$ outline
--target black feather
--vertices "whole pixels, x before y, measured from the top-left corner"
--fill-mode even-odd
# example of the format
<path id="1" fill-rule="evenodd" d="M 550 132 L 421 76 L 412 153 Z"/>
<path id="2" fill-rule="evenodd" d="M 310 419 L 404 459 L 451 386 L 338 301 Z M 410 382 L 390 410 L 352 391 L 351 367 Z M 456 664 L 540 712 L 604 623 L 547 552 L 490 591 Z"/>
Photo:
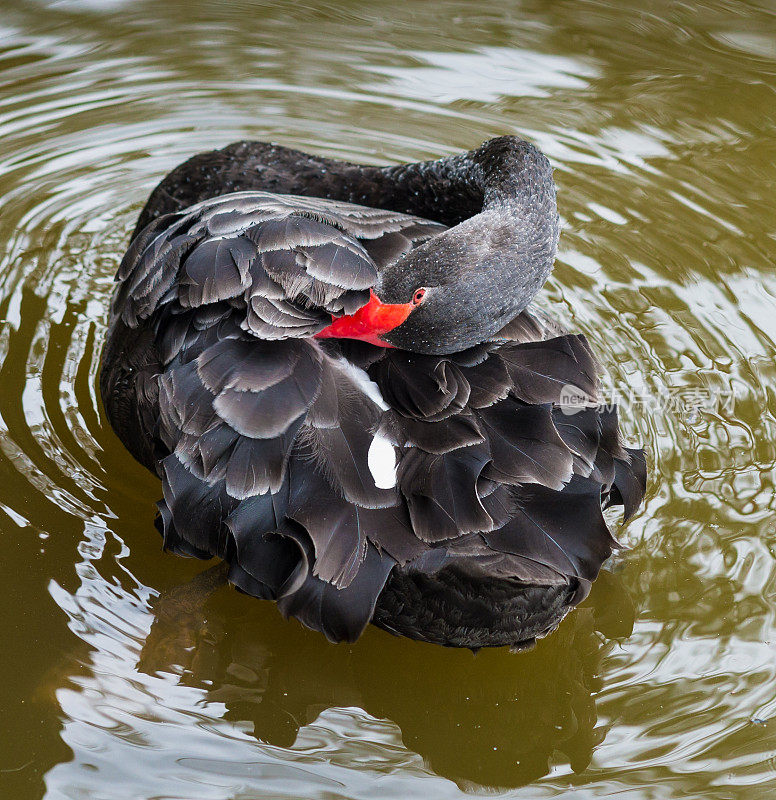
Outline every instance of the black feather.
<path id="1" fill-rule="evenodd" d="M 161 466 L 164 501 L 170 513 L 170 520 L 178 535 L 199 551 L 214 555 L 221 551 L 222 521 L 236 505 L 236 501 L 227 496 L 222 484 L 209 485 L 195 476 L 183 466 L 174 454 L 162 459 Z"/>
<path id="2" fill-rule="evenodd" d="M 308 410 L 320 390 L 322 366 L 318 353 L 309 346 L 300 356 L 291 374 L 276 383 L 257 389 L 247 388 L 243 389 L 224 387 L 213 400 L 213 407 L 222 419 L 244 436 L 265 439 L 279 436 Z"/>
<path id="3" fill-rule="evenodd" d="M 600 486 L 597 482 L 575 476 L 563 492 L 556 492 L 540 486 L 532 487 L 521 494 L 517 512 L 511 521 L 497 531 L 483 535 L 490 548 L 518 556 L 536 565 L 556 581 L 558 576 L 576 577 L 589 586 L 596 577 L 601 566 L 617 544 L 610 533 L 601 512 Z M 530 579 L 540 583 L 535 574 Z M 580 536 L 580 530 L 584 530 L 585 536 Z"/>
<path id="4" fill-rule="evenodd" d="M 315 555 L 306 534 L 288 528 L 281 533 L 297 542 L 303 557 L 298 572 L 303 578 L 299 587 L 278 597 L 277 606 L 284 615 L 293 616 L 309 628 L 323 632 L 330 641 L 356 641 L 372 617 L 377 599 L 383 588 L 390 572 L 396 562 L 386 553 L 380 553 L 372 544 L 368 545 L 360 568 L 352 582 L 346 587 L 339 589 L 315 576 L 312 571 Z"/>
<path id="5" fill-rule="evenodd" d="M 643 499 L 646 488 L 646 458 L 643 450 L 626 448 L 627 457 L 623 459 L 615 458 L 615 473 L 608 505 L 622 504 L 624 508 L 624 519 L 626 520 L 633 516 Z"/>
<path id="6" fill-rule="evenodd" d="M 553 423 L 550 405 L 528 405 L 510 398 L 489 408 L 480 410 L 477 414 L 482 428 L 488 437 L 492 460 L 483 474 L 490 479 L 509 484 L 538 483 L 558 491 L 571 479 L 573 464 L 572 453 L 563 441 Z"/>
<path id="7" fill-rule="evenodd" d="M 442 454 L 475 444 L 483 443 L 485 439 L 475 416 L 469 411 L 452 416 L 437 422 L 427 422 L 414 418 L 406 417 L 389 410 L 382 417 L 380 432 L 399 447 L 416 447 L 431 454 Z"/>
<path id="8" fill-rule="evenodd" d="M 470 387 L 470 395 L 468 403 L 471 408 L 478 409 L 490 406 L 506 397 L 513 388 L 513 383 L 504 361 L 498 353 L 493 353 L 480 363 L 469 367 L 462 368 L 462 373 Z"/>
<path id="9" fill-rule="evenodd" d="M 392 408 L 405 416 L 433 422 L 443 419 L 464 410 L 470 395 L 470 388 L 461 368 L 448 359 L 431 356 L 404 353 L 397 350 L 391 352 L 370 370 L 386 401 Z"/>
<path id="10" fill-rule="evenodd" d="M 573 473 L 586 477 L 590 475 L 593 469 L 599 448 L 600 436 L 600 420 L 597 408 L 574 409 L 574 413 L 569 413 L 565 408 L 555 407 L 552 411 L 552 419 L 555 427 L 563 441 L 573 454 L 574 460 Z"/>
<path id="11" fill-rule="evenodd" d="M 342 368 L 341 362 L 326 358 L 325 375 L 320 394 L 310 412 L 303 440 L 312 457 L 328 478 L 335 492 L 349 502 L 364 508 L 379 508 L 394 505 L 399 501 L 395 490 L 377 488 L 368 464 L 368 455 L 381 415 L 380 407 L 354 384 L 348 371 Z"/>
<path id="12" fill-rule="evenodd" d="M 416 448 L 408 449 L 400 463 L 397 477 L 399 488 L 405 498 L 413 529 L 421 540 L 431 543 L 452 539 L 468 532 L 492 530 L 494 523 L 484 507 L 477 491 L 477 485 L 479 477 L 490 458 L 487 448 L 481 445 L 475 445 L 441 455 L 431 455 Z"/>
<path id="13" fill-rule="evenodd" d="M 568 335 L 545 341 L 505 346 L 500 352 L 509 370 L 513 383 L 512 393 L 525 403 L 560 403 L 565 389 L 574 388 L 593 401 L 598 397 L 598 391 L 595 364 L 592 354 L 584 337 Z"/>
<path id="14" fill-rule="evenodd" d="M 235 297 L 247 288 L 248 266 L 258 253 L 256 247 L 249 239 L 242 237 L 209 239 L 202 242 L 188 254 L 183 263 L 183 271 L 179 278 L 178 298 L 182 307 L 195 307 Z"/>

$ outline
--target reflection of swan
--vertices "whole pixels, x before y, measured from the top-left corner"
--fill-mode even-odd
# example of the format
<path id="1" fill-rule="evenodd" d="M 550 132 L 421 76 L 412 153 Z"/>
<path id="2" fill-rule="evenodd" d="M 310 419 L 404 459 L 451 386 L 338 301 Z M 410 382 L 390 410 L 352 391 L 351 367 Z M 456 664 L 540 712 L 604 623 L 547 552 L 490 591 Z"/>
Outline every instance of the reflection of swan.
<path id="1" fill-rule="evenodd" d="M 640 504 L 644 489 L 644 454 L 621 447 L 616 414 L 589 403 L 598 394 L 593 356 L 583 337 L 558 333 L 554 326 L 526 309 L 552 268 L 559 231 L 551 166 L 534 145 L 504 136 L 457 157 L 387 168 L 363 167 L 250 141 L 196 157 L 174 170 L 151 195 L 121 268 L 103 360 L 101 390 L 110 422 L 134 456 L 162 478 L 161 524 L 168 549 L 201 557 L 219 556 L 230 564 L 229 579 L 251 595 L 276 600 L 281 610 L 335 641 L 357 639 L 370 620 L 395 633 L 449 645 L 476 647 L 526 643 L 548 632 L 584 597 L 614 544 L 600 506 L 621 503 L 628 515 Z M 560 412 L 569 387 L 589 402 L 571 418 Z"/>
<path id="2" fill-rule="evenodd" d="M 157 598 L 154 623 L 142 650 L 138 670 L 151 673 L 183 670 L 182 683 L 207 690 L 207 700 L 226 703 L 228 720 L 251 723 L 257 740 L 290 748 L 302 726 L 311 724 L 326 708 L 356 706 L 379 718 L 387 718 L 399 726 L 405 747 L 420 754 L 437 774 L 468 784 L 508 787 L 525 784 L 547 773 L 550 754 L 561 750 L 574 770 L 584 770 L 600 737 L 592 692 L 597 689 L 601 639 L 596 630 L 618 637 L 630 634 L 634 611 L 617 577 L 603 572 L 587 604 L 565 620 L 554 636 L 539 643 L 534 650 L 515 655 L 506 651 L 456 652 L 407 642 L 370 630 L 356 649 L 333 647 L 300 628 L 284 625 L 278 614 L 247 607 L 232 593 L 215 593 L 204 609 L 202 601 L 215 584 L 212 571 Z"/>

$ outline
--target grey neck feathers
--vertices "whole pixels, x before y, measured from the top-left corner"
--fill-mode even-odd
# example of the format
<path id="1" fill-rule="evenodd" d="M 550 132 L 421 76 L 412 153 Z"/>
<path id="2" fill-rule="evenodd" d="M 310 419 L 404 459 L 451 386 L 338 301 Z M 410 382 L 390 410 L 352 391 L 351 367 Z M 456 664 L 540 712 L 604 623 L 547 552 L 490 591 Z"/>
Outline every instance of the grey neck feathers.
<path id="1" fill-rule="evenodd" d="M 365 166 L 311 155 L 273 144 L 247 141 L 235 143 L 220 150 L 199 154 L 174 169 L 154 190 L 140 215 L 133 237 L 153 219 L 163 214 L 175 212 L 206 199 L 237 191 L 253 190 L 321 197 L 414 214 L 449 225 L 455 225 L 489 208 L 509 207 L 522 215 L 536 211 L 557 222 L 554 188 L 550 164 L 537 148 L 514 137 L 506 136 L 490 140 L 473 151 L 439 160 L 387 167 Z"/>

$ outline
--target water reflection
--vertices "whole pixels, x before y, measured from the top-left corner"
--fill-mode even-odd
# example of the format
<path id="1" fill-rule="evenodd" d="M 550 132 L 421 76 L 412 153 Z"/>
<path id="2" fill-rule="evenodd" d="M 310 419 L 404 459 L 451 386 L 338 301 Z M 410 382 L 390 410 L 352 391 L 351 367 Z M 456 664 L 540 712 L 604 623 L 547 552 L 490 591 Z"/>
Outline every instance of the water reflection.
<path id="1" fill-rule="evenodd" d="M 390 78 L 388 88 L 384 84 L 364 85 L 366 89 L 445 103 L 468 99 L 485 102 L 493 102 L 504 96 L 548 97 L 550 88 L 571 89 L 585 89 L 589 79 L 598 73 L 591 64 L 568 57 L 503 47 L 485 47 L 474 53 L 430 52 L 411 52 L 406 55 L 430 65 L 406 67 L 370 66 L 369 70 Z"/>
<path id="2" fill-rule="evenodd" d="M 117 544 L 99 523 L 86 529 L 78 572 L 82 583 L 73 594 L 54 586 L 53 593 L 82 643 L 39 686 L 35 697 L 42 708 L 54 703 L 67 714 L 63 738 L 74 749 L 74 759 L 53 768 L 46 777 L 50 791 L 74 797 L 95 792 L 123 775 L 129 797 L 140 791 L 184 792 L 192 768 L 213 785 L 213 792 L 196 790 L 196 797 L 219 797 L 224 779 L 239 773 L 249 791 L 267 792 L 266 769 L 271 765 L 279 797 L 294 797 L 293 780 L 305 780 L 307 797 L 336 785 L 357 792 L 362 777 L 408 768 L 417 777 L 450 779 L 467 791 L 521 786 L 547 774 L 554 765 L 566 764 L 577 773 L 586 769 L 608 726 L 598 724 L 595 697 L 602 687 L 601 667 L 605 654 L 631 633 L 635 610 L 619 576 L 605 571 L 586 604 L 567 618 L 555 634 L 528 652 L 450 650 L 404 640 L 371 628 L 358 646 L 332 645 L 293 622 L 284 621 L 270 604 L 254 602 L 222 586 L 213 592 L 206 573 L 156 596 L 125 571 L 122 583 L 101 574 Z M 388 781 L 388 796 L 402 796 L 400 786 Z M 119 545 L 116 565 L 125 559 L 128 551 Z M 303 777 L 296 774 L 300 763 L 308 764 Z"/>
<path id="3" fill-rule="evenodd" d="M 137 664 L 143 673 L 179 672 L 184 685 L 207 689 L 207 700 L 225 703 L 225 718 L 237 723 L 249 722 L 257 740 L 282 747 L 293 747 L 301 728 L 314 722 L 323 710 L 338 706 L 357 706 L 374 717 L 389 719 L 399 727 L 404 746 L 418 753 L 435 773 L 467 785 L 514 787 L 548 774 L 551 755 L 560 753 L 576 772 L 585 769 L 604 732 L 598 728 L 593 694 L 600 686 L 601 650 L 608 635 L 627 636 L 632 630 L 633 608 L 620 579 L 606 572 L 585 608 L 569 616 L 557 633 L 529 653 L 511 654 L 502 649 L 475 654 L 413 643 L 370 629 L 367 647 L 333 646 L 270 611 L 255 613 L 220 590 L 203 609 L 197 596 L 197 581 L 204 585 L 206 577 L 165 593 L 154 602 L 154 620 Z"/>

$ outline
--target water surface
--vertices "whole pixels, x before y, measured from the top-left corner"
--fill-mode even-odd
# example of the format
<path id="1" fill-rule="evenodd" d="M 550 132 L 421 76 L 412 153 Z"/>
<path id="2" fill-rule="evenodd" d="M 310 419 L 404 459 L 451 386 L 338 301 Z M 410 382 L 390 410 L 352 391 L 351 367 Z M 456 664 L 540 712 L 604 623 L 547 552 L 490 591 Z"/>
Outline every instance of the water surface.
<path id="1" fill-rule="evenodd" d="M 432 2 L 283 4 L 0 0 L 0 531 L 4 545 L 0 690 L 4 696 L 0 780 L 3 796 L 19 798 L 271 798 L 459 798 L 478 793 L 511 798 L 771 798 L 776 785 L 776 521 L 774 516 L 776 283 L 776 7 L 771 3 Z M 163 554 L 152 524 L 159 482 L 134 463 L 108 428 L 94 387 L 112 279 L 143 200 L 163 174 L 190 154 L 242 138 L 268 139 L 332 156 L 380 164 L 441 156 L 504 133 L 519 133 L 540 144 L 555 165 L 563 227 L 558 263 L 540 302 L 594 343 L 630 441 L 647 447 L 652 471 L 647 505 L 618 535 L 630 548 L 610 563 L 587 603 L 530 653 L 452 651 L 398 639 L 372 628 L 357 645 L 336 647 L 279 616 L 272 606 L 223 590 L 202 610 L 175 602 L 203 565 Z"/>

